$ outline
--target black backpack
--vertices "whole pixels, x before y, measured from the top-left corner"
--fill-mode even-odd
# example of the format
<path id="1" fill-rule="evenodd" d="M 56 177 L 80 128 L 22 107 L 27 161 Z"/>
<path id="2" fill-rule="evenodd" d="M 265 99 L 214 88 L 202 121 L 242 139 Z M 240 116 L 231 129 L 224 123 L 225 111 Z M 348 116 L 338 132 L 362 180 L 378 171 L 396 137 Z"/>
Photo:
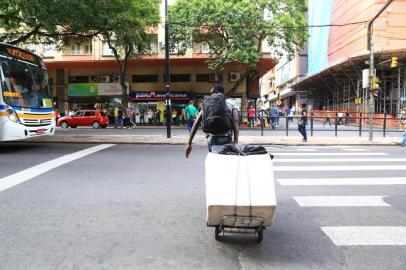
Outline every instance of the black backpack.
<path id="1" fill-rule="evenodd" d="M 204 97 L 202 102 L 203 112 L 203 132 L 211 134 L 222 134 L 226 133 L 231 130 L 232 126 L 232 119 L 230 110 L 227 107 L 224 95 L 223 93 L 215 93 Z"/>

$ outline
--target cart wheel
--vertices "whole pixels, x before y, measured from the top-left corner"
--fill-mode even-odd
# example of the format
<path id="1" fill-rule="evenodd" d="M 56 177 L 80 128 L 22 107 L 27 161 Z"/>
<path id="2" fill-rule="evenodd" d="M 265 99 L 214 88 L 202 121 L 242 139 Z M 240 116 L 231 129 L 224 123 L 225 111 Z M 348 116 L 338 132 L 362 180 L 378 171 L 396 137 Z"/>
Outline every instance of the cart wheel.
<path id="1" fill-rule="evenodd" d="M 257 234 L 257 243 L 258 243 L 262 242 L 263 238 L 263 228 L 259 228 L 261 229 L 258 229 Z"/>
<path id="2" fill-rule="evenodd" d="M 217 225 L 217 227 L 215 227 L 215 239 L 218 241 L 222 240 L 220 238 L 220 229 Z"/>

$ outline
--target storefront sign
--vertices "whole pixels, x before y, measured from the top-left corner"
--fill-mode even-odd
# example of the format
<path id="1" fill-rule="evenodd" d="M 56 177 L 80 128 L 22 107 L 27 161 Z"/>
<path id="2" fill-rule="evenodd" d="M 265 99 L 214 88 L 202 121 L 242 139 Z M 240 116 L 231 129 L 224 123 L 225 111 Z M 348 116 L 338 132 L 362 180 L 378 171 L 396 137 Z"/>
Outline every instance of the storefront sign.
<path id="1" fill-rule="evenodd" d="M 118 96 L 122 95 L 122 89 L 120 83 L 76 83 L 72 84 L 68 84 L 68 96 L 73 97 L 83 97 L 104 96 Z M 128 92 L 128 82 L 127 85 L 127 94 Z"/>
<path id="2" fill-rule="evenodd" d="M 132 92 L 130 95 L 130 100 L 137 101 L 151 101 L 166 100 L 166 92 L 152 91 L 148 92 Z M 171 99 L 174 100 L 190 100 L 192 97 L 191 92 L 187 91 L 179 91 L 174 92 L 171 92 Z"/>

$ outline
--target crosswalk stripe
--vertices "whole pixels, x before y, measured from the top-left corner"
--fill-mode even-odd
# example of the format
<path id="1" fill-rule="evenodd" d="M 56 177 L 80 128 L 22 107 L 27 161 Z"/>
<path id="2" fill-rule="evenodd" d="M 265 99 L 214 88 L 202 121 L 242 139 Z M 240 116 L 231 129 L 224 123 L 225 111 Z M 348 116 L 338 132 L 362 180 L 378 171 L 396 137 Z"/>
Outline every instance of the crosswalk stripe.
<path id="1" fill-rule="evenodd" d="M 406 245 L 406 226 L 332 226 L 330 227 L 321 227 L 321 229 L 331 240 L 336 246 L 373 246 L 377 245 L 384 246 L 402 246 Z"/>
<path id="2" fill-rule="evenodd" d="M 302 207 L 370 207 L 391 206 L 383 201 L 384 196 L 293 196 L 294 200 Z"/>
<path id="3" fill-rule="evenodd" d="M 346 151 L 352 151 L 357 152 L 370 151 L 367 149 L 353 148 L 346 148 L 341 150 Z"/>
<path id="4" fill-rule="evenodd" d="M 304 162 L 308 163 L 309 162 L 324 162 L 322 163 L 329 162 L 406 162 L 406 158 L 331 158 L 327 159 L 317 158 L 297 158 L 299 159 L 292 158 L 294 159 L 288 158 L 284 158 L 286 159 L 274 159 L 274 163 L 283 163 L 300 162 Z"/>
<path id="5" fill-rule="evenodd" d="M 315 186 L 343 186 L 352 185 L 356 186 L 365 185 L 406 185 L 406 177 L 384 177 L 382 178 L 313 178 L 279 179 L 277 180 L 281 185 L 286 186 L 300 186 L 304 185 Z"/>
<path id="6" fill-rule="evenodd" d="M 27 181 L 35 177 L 68 163 L 108 148 L 114 146 L 114 144 L 102 144 L 85 149 L 80 151 L 65 155 L 61 157 L 39 164 L 29 168 L 8 176 L 0 178 L 0 192 Z"/>
<path id="7" fill-rule="evenodd" d="M 311 152 L 307 153 L 301 152 L 302 153 L 292 152 L 272 152 L 271 150 L 271 154 L 275 156 L 385 156 L 389 155 L 388 153 L 374 152 L 364 152 L 360 153 L 356 152 L 346 152 L 340 153 L 342 152 L 324 153 L 315 153 Z"/>
<path id="8" fill-rule="evenodd" d="M 277 171 L 281 172 L 286 171 L 290 172 L 295 171 L 379 171 L 402 170 L 406 170 L 406 165 L 361 165 L 357 166 L 274 166 L 274 171 Z"/>

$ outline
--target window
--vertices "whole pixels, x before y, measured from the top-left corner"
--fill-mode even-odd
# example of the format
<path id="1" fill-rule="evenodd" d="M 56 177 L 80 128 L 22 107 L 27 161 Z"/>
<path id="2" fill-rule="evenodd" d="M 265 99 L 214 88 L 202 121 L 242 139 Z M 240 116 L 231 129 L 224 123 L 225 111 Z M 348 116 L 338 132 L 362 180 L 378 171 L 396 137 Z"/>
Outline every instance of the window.
<path id="1" fill-rule="evenodd" d="M 43 57 L 54 57 L 55 49 L 55 48 L 54 44 L 44 44 L 43 47 Z"/>
<path id="2" fill-rule="evenodd" d="M 189 74 L 171 74 L 170 77 L 170 81 L 173 82 L 191 82 L 191 75 Z M 166 81 L 166 75 L 164 75 L 164 81 Z"/>
<path id="3" fill-rule="evenodd" d="M 72 76 L 68 78 L 68 82 L 71 83 L 88 83 L 89 81 L 89 76 Z"/>
<path id="4" fill-rule="evenodd" d="M 173 47 L 170 46 L 169 53 L 172 54 L 177 54 L 185 49 L 183 45 L 179 43 L 176 44 L 175 43 Z"/>
<path id="5" fill-rule="evenodd" d="M 84 53 L 86 55 L 92 55 L 92 45 L 90 44 L 86 44 L 84 48 L 85 48 Z"/>
<path id="6" fill-rule="evenodd" d="M 146 53 L 149 54 L 157 54 L 158 50 L 157 52 L 157 46 L 156 42 L 152 42 L 150 45 L 150 49 L 146 50 Z"/>
<path id="7" fill-rule="evenodd" d="M 137 83 L 143 83 L 158 82 L 158 75 L 133 75 L 132 78 L 132 82 Z"/>
<path id="8" fill-rule="evenodd" d="M 203 41 L 201 44 L 201 53 L 207 54 L 211 53 L 211 49 L 209 45 L 206 41 Z"/>
<path id="9" fill-rule="evenodd" d="M 102 55 L 105 56 L 114 56 L 114 55 L 113 51 L 109 48 L 109 46 L 107 42 L 103 42 L 102 49 Z M 113 46 L 115 45 L 113 44 L 112 44 Z"/>
<path id="10" fill-rule="evenodd" d="M 213 74 L 196 74 L 196 81 L 199 82 L 218 82 L 219 80 L 219 76 L 217 74 L 211 73 Z"/>
<path id="11" fill-rule="evenodd" d="M 208 74 L 196 74 L 196 82 L 209 82 L 209 79 L 210 75 Z"/>
<path id="12" fill-rule="evenodd" d="M 87 116 L 94 116 L 95 114 L 95 112 L 93 111 L 86 111 L 84 114 L 85 118 Z"/>
<path id="13" fill-rule="evenodd" d="M 77 44 L 72 44 L 71 47 L 71 55 L 80 55 L 80 44 L 76 43 Z"/>

